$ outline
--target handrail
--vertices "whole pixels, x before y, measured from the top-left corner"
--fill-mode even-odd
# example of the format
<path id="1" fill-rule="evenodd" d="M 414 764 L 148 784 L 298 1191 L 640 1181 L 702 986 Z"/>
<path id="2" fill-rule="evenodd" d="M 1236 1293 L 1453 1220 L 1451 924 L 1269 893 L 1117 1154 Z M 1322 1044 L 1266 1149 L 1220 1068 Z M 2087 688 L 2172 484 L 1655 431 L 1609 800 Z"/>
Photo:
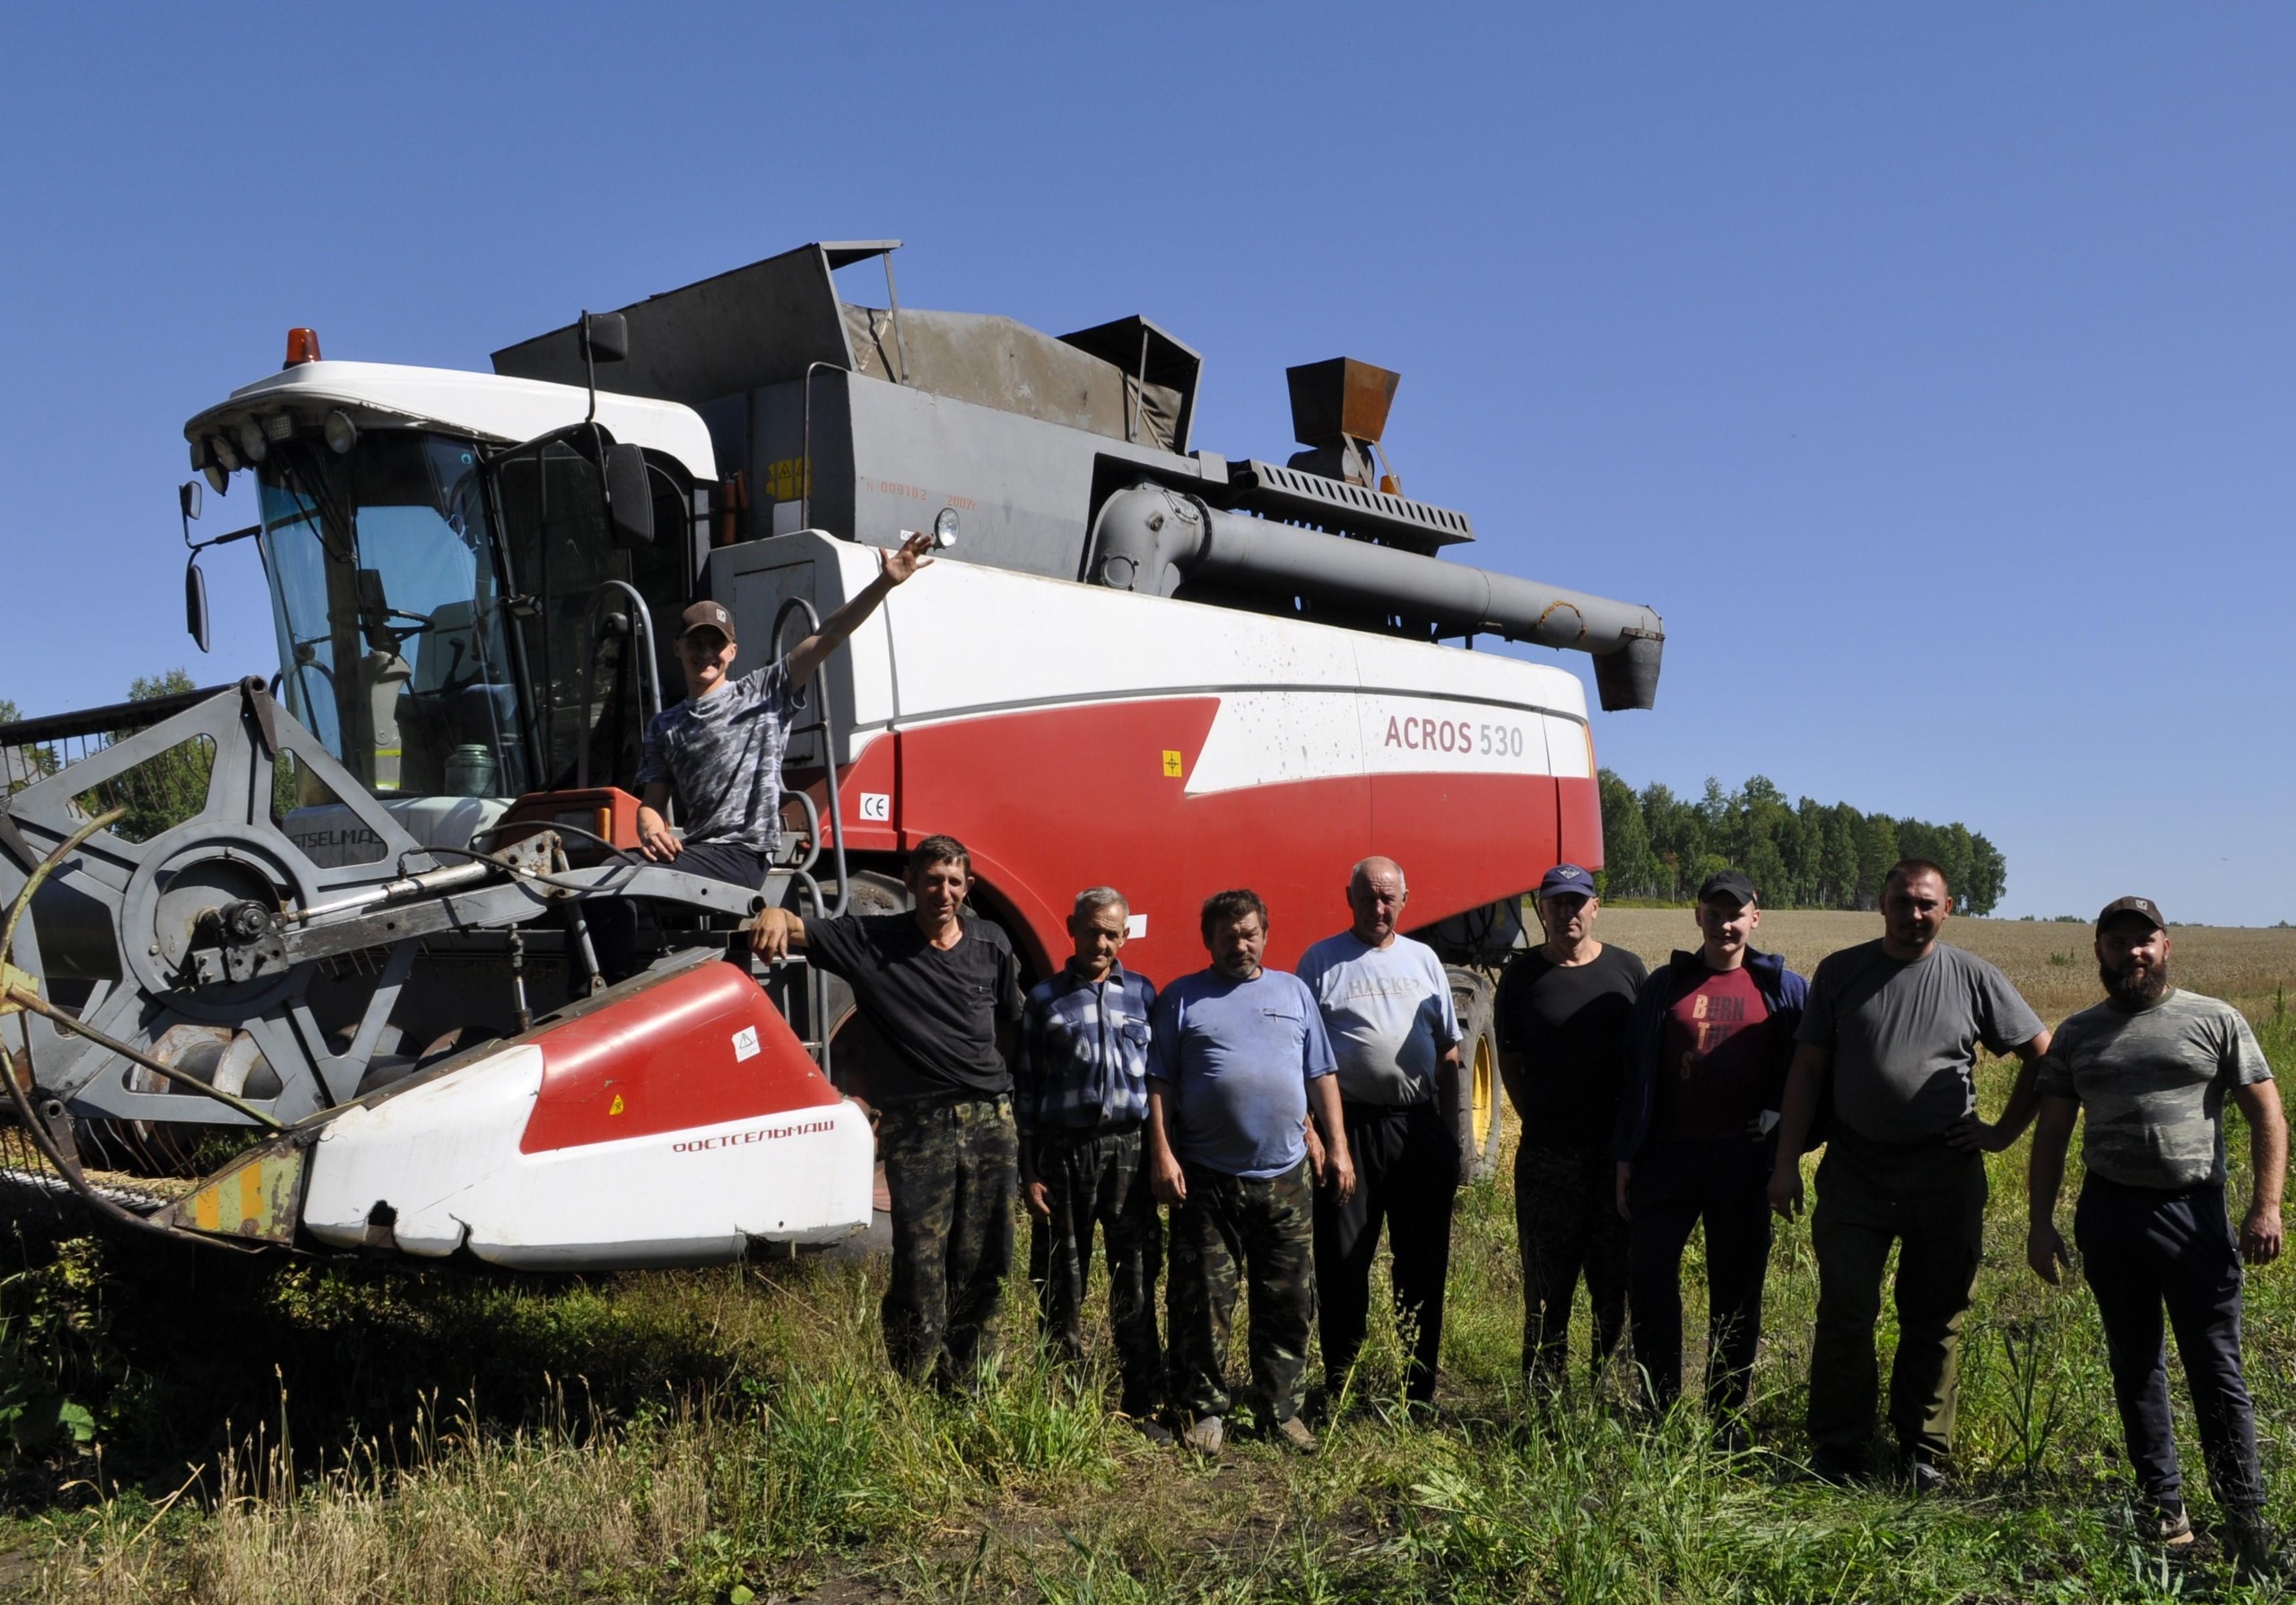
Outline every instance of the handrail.
<path id="1" fill-rule="evenodd" d="M 834 842 L 834 861 L 840 892 L 835 908 L 824 911 L 824 918 L 842 918 L 849 903 L 849 877 L 846 856 L 834 728 L 827 684 L 820 685 L 820 718 L 806 726 L 792 726 L 791 736 L 818 728 L 822 732 L 823 762 L 829 806 L 828 814 Z M 791 614 L 802 610 L 809 624 L 809 633 L 817 633 L 821 627 L 819 615 L 809 599 L 798 595 L 787 599 L 778 611 L 769 642 L 776 662 L 782 657 L 781 638 Z"/>
<path id="2" fill-rule="evenodd" d="M 609 580 L 598 584 L 586 606 L 585 627 L 591 633 L 584 666 L 583 728 L 578 748 L 577 789 L 587 789 L 591 739 L 588 724 L 595 691 L 595 673 L 598 657 L 596 622 L 599 600 L 613 589 L 625 593 L 634 608 L 632 640 L 642 638 L 643 678 L 639 681 L 641 703 L 641 727 L 663 708 L 657 644 L 650 610 L 641 594 L 626 581 Z M 651 708 L 645 707 L 647 690 L 651 691 Z"/>

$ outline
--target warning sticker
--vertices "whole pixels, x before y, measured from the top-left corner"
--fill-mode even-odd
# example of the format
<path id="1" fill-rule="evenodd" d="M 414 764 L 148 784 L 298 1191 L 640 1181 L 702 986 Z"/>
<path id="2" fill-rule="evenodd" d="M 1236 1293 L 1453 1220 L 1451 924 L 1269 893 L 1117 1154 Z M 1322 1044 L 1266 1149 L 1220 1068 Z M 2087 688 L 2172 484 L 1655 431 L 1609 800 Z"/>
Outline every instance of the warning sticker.
<path id="1" fill-rule="evenodd" d="M 731 1039 L 737 1062 L 744 1061 L 758 1055 L 761 1051 L 758 1032 L 754 1026 L 748 1026 L 734 1034 Z"/>

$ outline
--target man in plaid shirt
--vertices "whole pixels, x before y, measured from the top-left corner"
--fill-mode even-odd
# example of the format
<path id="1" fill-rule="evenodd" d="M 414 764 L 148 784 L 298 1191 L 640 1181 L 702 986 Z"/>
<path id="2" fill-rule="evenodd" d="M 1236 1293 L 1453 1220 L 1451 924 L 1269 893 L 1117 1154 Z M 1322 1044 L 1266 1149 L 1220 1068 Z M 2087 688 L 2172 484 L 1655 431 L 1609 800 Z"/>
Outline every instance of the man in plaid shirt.
<path id="1" fill-rule="evenodd" d="M 1025 1005 L 1013 1076 L 1023 1197 L 1033 1217 L 1031 1269 L 1049 1339 L 1074 1360 L 1083 1351 L 1080 1310 L 1088 1278 L 1096 1222 L 1103 1234 L 1109 1271 L 1111 1323 L 1121 1371 L 1123 1411 L 1149 1436 L 1169 1442 L 1170 1433 L 1154 1420 L 1164 1405 L 1165 1372 L 1154 1308 L 1154 1288 L 1162 1268 L 1162 1233 L 1142 1153 L 1153 986 L 1118 961 L 1127 935 L 1128 908 L 1121 894 L 1105 885 L 1080 893 L 1067 924 L 1074 952 L 1064 969 L 1031 990 Z"/>

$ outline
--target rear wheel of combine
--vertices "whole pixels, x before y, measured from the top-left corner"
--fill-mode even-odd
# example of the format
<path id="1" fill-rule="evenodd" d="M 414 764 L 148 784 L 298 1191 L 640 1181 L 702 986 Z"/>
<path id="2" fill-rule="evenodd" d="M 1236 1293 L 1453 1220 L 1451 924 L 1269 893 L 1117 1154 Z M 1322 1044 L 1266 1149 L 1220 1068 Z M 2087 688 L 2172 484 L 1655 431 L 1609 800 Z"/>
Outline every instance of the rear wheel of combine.
<path id="1" fill-rule="evenodd" d="M 1460 1086 L 1456 1115 L 1456 1132 L 1461 1154 L 1463 1181 L 1479 1181 L 1493 1173 L 1498 1164 L 1501 1133 L 1502 1092 L 1497 1058 L 1494 987 L 1489 977 L 1477 970 L 1455 965 L 1446 966 L 1460 1031 Z"/>

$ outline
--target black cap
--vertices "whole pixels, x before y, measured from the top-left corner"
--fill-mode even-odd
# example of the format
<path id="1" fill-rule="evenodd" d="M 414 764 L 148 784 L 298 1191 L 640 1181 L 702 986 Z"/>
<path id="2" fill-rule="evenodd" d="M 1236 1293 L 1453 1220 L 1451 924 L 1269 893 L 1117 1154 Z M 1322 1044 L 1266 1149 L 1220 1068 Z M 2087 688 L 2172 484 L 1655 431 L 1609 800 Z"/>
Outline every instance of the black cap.
<path id="1" fill-rule="evenodd" d="M 1540 900 L 1562 895 L 1592 897 L 1596 894 L 1593 876 L 1583 868 L 1573 864 L 1558 864 L 1544 874 L 1535 894 Z"/>
<path id="2" fill-rule="evenodd" d="M 2124 914 L 2138 915 L 2147 920 L 2156 929 L 2166 930 L 2168 922 L 2152 900 L 2139 896 L 2126 896 L 2111 902 L 2100 912 L 2096 922 L 2096 929 L 2100 933 L 2109 922 Z"/>
<path id="3" fill-rule="evenodd" d="M 708 628 L 719 632 L 729 643 L 736 641 L 733 617 L 729 611 L 717 601 L 702 600 L 689 606 L 682 614 L 678 640 L 698 629 Z"/>
<path id="4" fill-rule="evenodd" d="M 1701 903 L 1711 898 L 1726 894 L 1740 905 L 1759 904 L 1759 894 L 1752 882 L 1743 873 L 1735 869 L 1723 869 L 1709 875 L 1697 892 L 1697 901 Z"/>

